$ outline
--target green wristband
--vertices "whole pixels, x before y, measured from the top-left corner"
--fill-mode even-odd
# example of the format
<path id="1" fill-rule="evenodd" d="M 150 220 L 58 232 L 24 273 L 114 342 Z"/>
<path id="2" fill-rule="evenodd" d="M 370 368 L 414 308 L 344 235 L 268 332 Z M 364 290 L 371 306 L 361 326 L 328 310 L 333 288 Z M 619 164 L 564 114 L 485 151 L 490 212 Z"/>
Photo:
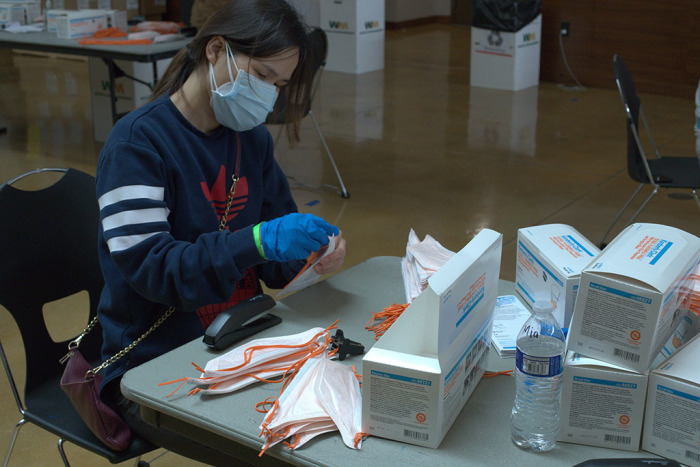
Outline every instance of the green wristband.
<path id="1" fill-rule="evenodd" d="M 253 229 L 254 240 L 258 251 L 261 257 L 265 259 L 267 259 L 265 256 L 260 236 L 260 228 L 262 223 L 254 226 Z"/>

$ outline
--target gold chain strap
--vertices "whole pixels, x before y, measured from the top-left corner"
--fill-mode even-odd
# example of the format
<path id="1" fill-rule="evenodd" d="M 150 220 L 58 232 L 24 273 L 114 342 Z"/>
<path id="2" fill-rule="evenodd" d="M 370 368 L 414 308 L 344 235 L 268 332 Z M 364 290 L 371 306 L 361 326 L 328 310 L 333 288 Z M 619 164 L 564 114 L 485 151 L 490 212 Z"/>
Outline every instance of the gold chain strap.
<path id="1" fill-rule="evenodd" d="M 235 172 L 232 176 L 232 185 L 227 198 L 227 203 L 224 214 L 221 218 L 219 228 L 220 232 L 224 230 L 227 222 L 228 216 L 232 203 L 233 197 L 234 199 L 236 185 L 239 179 L 239 178 Z"/>
<path id="2" fill-rule="evenodd" d="M 105 361 L 100 365 L 86 372 L 85 379 L 93 379 L 98 372 L 106 368 L 121 358 L 129 352 L 154 331 L 175 311 L 175 307 L 170 307 L 147 331 L 129 345 Z M 78 348 L 81 341 L 92 329 L 98 323 L 98 318 L 96 315 L 78 337 L 68 344 L 69 353 L 60 360 L 62 364 L 72 355 L 74 350 Z M 230 209 L 239 177 L 235 172 L 232 176 L 232 184 L 227 199 L 227 204 L 219 225 L 219 232 L 225 229 Z"/>

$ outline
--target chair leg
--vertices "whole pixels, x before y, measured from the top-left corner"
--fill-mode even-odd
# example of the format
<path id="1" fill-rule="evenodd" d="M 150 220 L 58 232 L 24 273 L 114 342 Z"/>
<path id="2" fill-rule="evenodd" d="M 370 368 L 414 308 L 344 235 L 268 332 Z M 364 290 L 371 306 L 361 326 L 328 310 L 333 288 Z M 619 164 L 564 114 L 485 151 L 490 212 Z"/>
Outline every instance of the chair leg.
<path id="1" fill-rule="evenodd" d="M 611 223 L 605 233 L 601 239 L 599 244 L 601 249 L 605 247 L 605 240 L 608 235 L 614 226 L 620 218 L 624 212 L 633 200 L 637 195 L 644 185 L 645 184 L 641 183 L 639 185 L 632 195 L 623 206 Z"/>
<path id="2" fill-rule="evenodd" d="M 23 418 L 19 420 L 15 427 L 9 448 L 5 459 L 2 467 L 7 467 L 12 452 L 18 435 L 20 429 L 27 421 Z"/>
<path id="3" fill-rule="evenodd" d="M 311 117 L 314 125 L 331 163 L 338 179 L 341 188 L 339 191 L 340 196 L 344 198 L 349 198 L 349 194 L 346 189 L 341 176 L 334 159 L 331 153 L 324 137 L 316 120 L 312 110 L 309 110 L 309 114 Z"/>
<path id="4" fill-rule="evenodd" d="M 697 203 L 699 208 L 700 208 L 700 200 L 697 193 L 695 189 L 693 189 L 692 192 L 695 199 Z"/>
<path id="5" fill-rule="evenodd" d="M 70 467 L 70 465 L 67 459 L 65 452 L 63 448 L 63 445 L 65 441 L 63 438 L 60 438 L 57 445 L 58 447 L 59 452 L 65 466 L 66 467 Z"/>
<path id="6" fill-rule="evenodd" d="M 632 216 L 629 220 L 625 226 L 625 228 L 631 224 L 635 220 L 638 215 L 644 208 L 653 197 L 657 194 L 658 190 L 659 187 L 655 185 L 653 190 L 652 192 Z"/>

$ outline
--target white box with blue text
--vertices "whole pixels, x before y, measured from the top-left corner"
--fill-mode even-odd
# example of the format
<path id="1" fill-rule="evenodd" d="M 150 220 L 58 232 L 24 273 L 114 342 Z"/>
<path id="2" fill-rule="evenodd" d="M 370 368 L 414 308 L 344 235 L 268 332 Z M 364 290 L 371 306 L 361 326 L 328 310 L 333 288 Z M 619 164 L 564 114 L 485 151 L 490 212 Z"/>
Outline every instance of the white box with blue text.
<path id="1" fill-rule="evenodd" d="M 466 246 L 430 277 L 428 286 L 363 357 L 362 416 L 362 430 L 372 435 L 433 448 L 437 448 L 470 396 L 483 375 L 491 339 L 492 318 L 497 296 L 503 235 L 485 228 Z"/>

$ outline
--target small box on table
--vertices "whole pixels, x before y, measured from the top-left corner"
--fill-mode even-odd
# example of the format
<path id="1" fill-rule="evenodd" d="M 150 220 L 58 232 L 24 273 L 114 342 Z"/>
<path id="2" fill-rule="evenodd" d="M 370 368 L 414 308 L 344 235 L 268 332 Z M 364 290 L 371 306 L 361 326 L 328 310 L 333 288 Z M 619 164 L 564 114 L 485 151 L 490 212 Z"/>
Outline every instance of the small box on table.
<path id="1" fill-rule="evenodd" d="M 568 349 L 601 360 L 639 372 L 644 372 L 649 369 L 653 361 L 686 314 L 681 309 L 683 284 L 688 281 L 700 257 L 700 238 L 675 228 L 656 224 L 633 224 L 616 237 L 595 260 L 582 272 L 579 289 L 568 338 Z"/>
<path id="2" fill-rule="evenodd" d="M 642 446 L 644 450 L 669 458 L 674 459 L 684 464 L 696 467 L 700 467 L 700 372 L 698 372 L 698 361 L 700 357 L 700 334 L 681 348 L 661 365 L 651 372 L 649 379 Z"/>
<path id="3" fill-rule="evenodd" d="M 537 296 L 542 296 L 551 301 L 554 307 L 553 315 L 562 328 L 568 328 L 571 320 L 578 290 L 581 272 L 601 251 L 574 228 L 563 224 L 551 224 L 518 229 L 517 241 L 516 274 L 516 291 L 531 308 Z"/>
<path id="4" fill-rule="evenodd" d="M 497 296 L 501 254 L 502 235 L 485 228 L 466 246 L 429 278 L 429 285 L 410 305 L 363 358 L 362 416 L 363 431 L 373 435 L 428 447 L 437 448 L 482 377 L 490 345 L 492 318 Z"/>

